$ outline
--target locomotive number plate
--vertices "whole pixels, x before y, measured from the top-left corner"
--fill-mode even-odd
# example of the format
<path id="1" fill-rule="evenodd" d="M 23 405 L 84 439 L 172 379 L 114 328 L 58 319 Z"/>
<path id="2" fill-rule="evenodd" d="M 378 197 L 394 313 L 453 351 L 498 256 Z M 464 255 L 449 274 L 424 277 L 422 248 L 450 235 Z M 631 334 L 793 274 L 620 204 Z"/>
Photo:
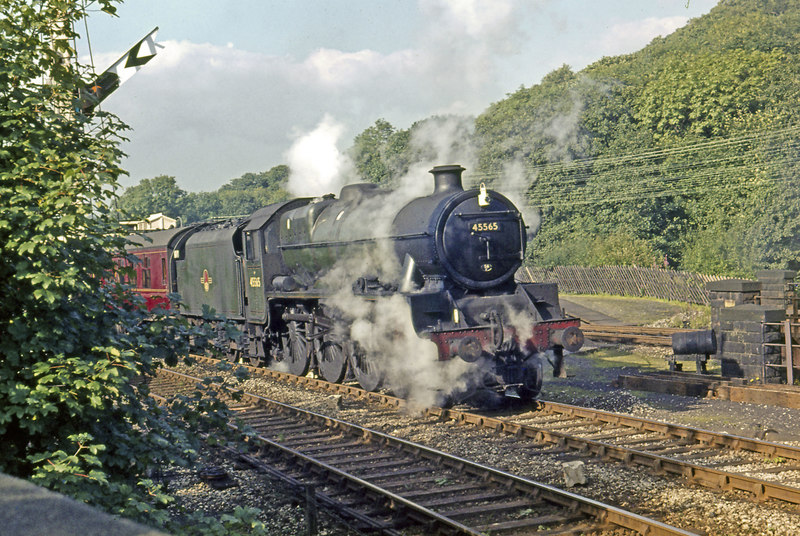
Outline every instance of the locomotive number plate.
<path id="1" fill-rule="evenodd" d="M 496 222 L 477 222 L 472 224 L 471 230 L 475 232 L 486 231 L 499 231 L 500 227 L 499 223 L 495 221 Z"/>
<path id="2" fill-rule="evenodd" d="M 260 288 L 261 286 L 261 278 L 259 277 L 250 277 L 249 283 L 251 288 Z"/>

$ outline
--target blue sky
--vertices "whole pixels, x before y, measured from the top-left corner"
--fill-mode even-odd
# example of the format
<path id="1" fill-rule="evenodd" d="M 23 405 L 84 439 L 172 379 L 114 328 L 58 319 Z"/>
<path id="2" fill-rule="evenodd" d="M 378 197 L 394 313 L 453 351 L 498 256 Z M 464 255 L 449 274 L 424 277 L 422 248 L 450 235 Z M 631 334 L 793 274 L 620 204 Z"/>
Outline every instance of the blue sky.
<path id="1" fill-rule="evenodd" d="M 254 0 L 132 0 L 118 8 L 118 18 L 95 12 L 87 22 L 96 69 L 100 72 L 155 26 L 160 28 L 157 39 L 163 46 L 158 56 L 104 102 L 104 108 L 118 115 L 133 128 L 123 148 L 129 156 L 123 164 L 131 175 L 121 181 L 126 187 L 160 174 L 173 175 L 181 187 L 190 191 L 209 191 L 246 172 L 259 172 L 289 161 L 291 148 L 311 133 L 325 129 L 328 142 L 345 151 L 355 135 L 382 117 L 398 128 L 407 128 L 415 121 L 436 114 L 476 114 L 518 88 L 538 83 L 545 74 L 566 63 L 576 71 L 603 57 L 637 51 L 658 35 L 666 35 L 713 8 L 717 0 Z M 84 39 L 78 46 L 82 60 L 87 61 L 88 45 Z"/>

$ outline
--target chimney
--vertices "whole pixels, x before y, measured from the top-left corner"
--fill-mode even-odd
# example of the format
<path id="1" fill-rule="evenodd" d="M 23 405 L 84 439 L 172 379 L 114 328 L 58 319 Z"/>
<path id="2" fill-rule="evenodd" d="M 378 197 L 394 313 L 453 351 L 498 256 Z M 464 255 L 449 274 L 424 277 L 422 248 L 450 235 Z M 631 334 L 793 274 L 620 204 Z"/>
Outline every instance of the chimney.
<path id="1" fill-rule="evenodd" d="M 463 191 L 461 175 L 465 169 L 459 165 L 444 165 L 442 166 L 436 166 L 430 171 L 434 176 L 434 194 L 437 194 L 450 191 Z"/>

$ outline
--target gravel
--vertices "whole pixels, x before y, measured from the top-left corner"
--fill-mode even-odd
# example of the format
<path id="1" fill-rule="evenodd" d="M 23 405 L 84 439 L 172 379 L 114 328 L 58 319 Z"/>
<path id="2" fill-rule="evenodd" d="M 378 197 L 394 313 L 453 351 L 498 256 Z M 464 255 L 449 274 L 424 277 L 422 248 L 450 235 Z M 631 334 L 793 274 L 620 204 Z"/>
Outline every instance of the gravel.
<path id="1" fill-rule="evenodd" d="M 247 380 L 242 386 L 245 390 L 420 443 L 558 487 L 564 487 L 562 462 L 580 459 L 585 463 L 586 484 L 573 487 L 569 491 L 633 511 L 691 531 L 720 536 L 800 535 L 800 507 L 775 501 L 756 503 L 748 493 L 716 491 L 693 486 L 679 479 L 650 474 L 646 468 L 604 462 L 572 453 L 559 453 L 487 431 L 369 406 L 359 401 L 334 399 L 328 394 L 311 392 L 270 380 L 258 378 Z M 754 437 L 769 430 L 768 439 L 800 445 L 800 411 L 773 407 L 613 389 L 610 382 L 619 375 L 635 372 L 631 367 L 614 368 L 594 366 L 590 350 L 566 357 L 569 377 L 565 379 L 546 378 L 543 399 L 588 406 L 719 431 Z M 176 480 L 172 482 L 189 508 L 203 508 L 204 494 L 214 505 L 211 510 L 219 513 L 236 504 L 253 504 L 263 510 L 262 519 L 282 526 L 271 526 L 270 534 L 295 534 L 304 531 L 301 508 L 273 489 L 272 495 L 263 498 L 264 491 L 245 491 L 251 481 L 246 471 L 238 470 L 233 472 L 242 485 L 218 493 L 188 474 L 185 480 L 186 493 Z M 325 530 L 340 530 L 329 524 Z"/>
<path id="2" fill-rule="evenodd" d="M 224 515 L 232 515 L 238 507 L 249 507 L 260 511 L 256 518 L 265 525 L 253 534 L 303 536 L 307 535 L 304 503 L 287 484 L 260 473 L 250 466 L 232 460 L 231 456 L 216 448 L 206 447 L 201 453 L 201 464 L 193 469 L 177 468 L 164 475 L 162 481 L 177 501 L 170 507 L 170 514 L 180 522 L 185 513 L 199 512 L 207 516 L 219 519 Z M 352 533 L 325 515 L 320 515 L 318 535 L 325 536 L 344 536 Z M 220 489 L 201 478 L 200 473 L 204 467 L 220 468 L 227 474 L 227 487 Z M 250 534 L 249 527 L 236 526 L 234 534 Z"/>

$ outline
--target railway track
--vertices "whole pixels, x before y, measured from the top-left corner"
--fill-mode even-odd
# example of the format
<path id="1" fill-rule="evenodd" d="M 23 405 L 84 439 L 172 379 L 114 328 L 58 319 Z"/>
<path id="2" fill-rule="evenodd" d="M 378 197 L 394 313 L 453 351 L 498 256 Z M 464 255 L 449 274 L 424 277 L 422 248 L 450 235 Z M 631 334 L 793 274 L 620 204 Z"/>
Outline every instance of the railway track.
<path id="1" fill-rule="evenodd" d="M 591 324 L 583 323 L 581 328 L 586 338 L 593 340 L 600 341 L 642 344 L 647 345 L 672 347 L 672 335 L 676 333 L 685 332 L 698 331 L 684 328 L 655 328 L 639 326 L 622 326 L 598 324 Z"/>
<path id="2" fill-rule="evenodd" d="M 715 432 L 620 414 L 539 400 L 535 411 L 522 416 L 500 415 L 442 408 L 428 408 L 423 411 L 430 416 L 514 436 L 523 448 L 527 444 L 534 446 L 550 446 L 608 462 L 620 462 L 630 466 L 643 466 L 658 474 L 673 475 L 694 484 L 717 490 L 736 490 L 748 493 L 758 500 L 778 499 L 794 505 L 800 504 L 800 448 L 773 442 Z M 308 377 L 301 377 L 266 369 L 251 367 L 253 374 L 266 376 L 308 388 L 336 393 L 397 408 L 403 407 L 406 401 L 383 393 L 368 392 L 351 385 L 334 384 Z"/>
<path id="3" fill-rule="evenodd" d="M 524 416 L 517 416 L 511 419 L 464 414 L 455 418 L 481 426 L 498 428 L 503 432 L 552 444 L 588 455 L 632 465 L 645 466 L 660 474 L 670 474 L 683 477 L 691 482 L 715 489 L 744 491 L 752 494 L 757 500 L 776 499 L 800 505 L 800 447 L 710 431 L 599 410 L 542 401 L 536 411 Z"/>
<path id="4" fill-rule="evenodd" d="M 245 456 L 251 463 L 274 468 L 313 485 L 318 501 L 341 509 L 377 530 L 391 535 L 402 529 L 411 533 L 478 534 L 508 532 L 512 533 L 571 534 L 617 528 L 650 535 L 682 535 L 691 533 L 633 513 L 385 434 L 251 394 L 247 394 L 233 407 L 240 420 L 258 433 L 258 453 Z M 192 390 L 200 379 L 173 371 L 162 371 L 151 383 L 152 391 L 163 396 L 183 390 Z"/>

